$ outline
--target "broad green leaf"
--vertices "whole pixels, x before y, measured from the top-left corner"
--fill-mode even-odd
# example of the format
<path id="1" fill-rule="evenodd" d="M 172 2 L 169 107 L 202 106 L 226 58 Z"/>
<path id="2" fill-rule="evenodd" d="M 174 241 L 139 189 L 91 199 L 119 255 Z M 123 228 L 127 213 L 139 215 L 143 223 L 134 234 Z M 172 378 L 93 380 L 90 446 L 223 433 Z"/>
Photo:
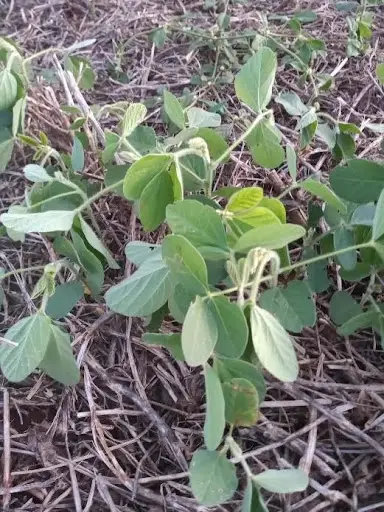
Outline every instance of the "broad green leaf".
<path id="1" fill-rule="evenodd" d="M 267 106 L 271 99 L 277 64 L 276 56 L 273 51 L 266 47 L 263 47 L 247 61 L 235 78 L 235 88 L 236 94 L 239 100 L 246 104 L 256 112 L 259 113 Z"/>
<path id="2" fill-rule="evenodd" d="M 316 130 L 316 134 L 319 138 L 323 140 L 330 150 L 333 150 L 336 144 L 337 134 L 334 128 L 331 128 L 328 123 L 319 123 Z"/>
<path id="3" fill-rule="evenodd" d="M 236 303 L 232 303 L 225 297 L 217 296 L 208 301 L 208 305 L 217 326 L 218 332 L 218 340 L 214 351 L 221 356 L 232 358 L 239 358 L 243 353 L 246 347 L 248 340 L 248 326 L 243 312 Z"/>
<path id="4" fill-rule="evenodd" d="M 63 211 L 57 210 L 53 212 L 51 211 L 40 213 L 5 213 L 0 216 L 0 220 L 7 229 L 11 229 L 20 233 L 43 233 L 59 231 L 67 231 L 71 229 L 76 212 L 74 211 Z"/>
<path id="5" fill-rule="evenodd" d="M 378 200 L 376 207 L 372 230 L 372 236 L 373 240 L 378 240 L 384 233 L 384 189 L 383 189 Z"/>
<path id="6" fill-rule="evenodd" d="M 335 193 L 341 198 L 356 204 L 364 204 L 377 201 L 384 187 L 384 166 L 378 163 L 366 160 L 359 159 L 349 160 L 346 166 L 336 167 L 330 174 L 330 183 Z"/>
<path id="7" fill-rule="evenodd" d="M 225 455 L 215 451 L 198 450 L 194 454 L 190 466 L 190 486 L 195 497 L 200 504 L 205 506 L 212 507 L 224 503 L 232 498 L 238 486 L 238 479 L 236 475 L 236 467 L 227 459 Z"/>
<path id="8" fill-rule="evenodd" d="M 44 183 L 52 180 L 52 178 L 47 172 L 44 168 L 39 165 L 33 164 L 28 164 L 23 168 L 24 175 L 29 181 L 39 183 Z"/>
<path id="9" fill-rule="evenodd" d="M 227 381 L 223 384 L 223 389 L 225 404 L 225 419 L 230 425 L 239 426 L 253 426 L 257 421 L 259 416 L 258 412 L 259 400 L 256 388 L 254 387 L 252 383 L 243 378 L 234 378 L 233 380 Z"/>
<path id="10" fill-rule="evenodd" d="M 285 154 L 283 149 L 280 144 L 281 134 L 271 120 L 262 119 L 247 138 L 246 142 L 252 154 L 254 161 L 259 165 L 266 168 L 274 168 L 279 167 L 284 160 Z"/>
<path id="11" fill-rule="evenodd" d="M 21 319 L 5 333 L 4 339 L 17 343 L 17 346 L 4 345 L 0 353 L 0 357 L 1 369 L 5 377 L 12 382 L 20 382 L 30 375 L 37 367 L 43 359 L 47 349 L 51 334 L 51 320 L 45 315 L 37 312 L 37 314 Z"/>
<path id="12" fill-rule="evenodd" d="M 183 185 L 186 190 L 193 191 L 199 191 L 204 189 L 209 178 L 209 170 L 206 161 L 198 155 L 192 154 L 181 156 L 178 160 L 178 165 L 181 173 Z"/>
<path id="13" fill-rule="evenodd" d="M 192 107 L 187 110 L 187 115 L 189 127 L 200 128 L 218 128 L 221 124 L 221 116 L 216 113 L 209 112 L 197 107 Z"/>
<path id="14" fill-rule="evenodd" d="M 206 400 L 206 414 L 204 428 L 204 441 L 208 450 L 215 450 L 221 442 L 224 433 L 225 425 L 225 405 L 222 387 L 220 380 L 215 371 L 207 363 L 204 368 Z"/>
<path id="15" fill-rule="evenodd" d="M 355 245 L 354 235 L 353 231 L 344 226 L 340 226 L 334 233 L 334 247 L 336 251 L 342 250 Z M 357 253 L 355 249 L 350 250 L 352 251 L 345 252 L 338 255 L 337 258 L 341 266 L 347 270 L 352 270 L 355 268 L 357 261 Z"/>
<path id="16" fill-rule="evenodd" d="M 227 248 L 226 235 L 221 218 L 212 208 L 194 200 L 179 201 L 167 207 L 166 214 L 166 220 L 173 233 L 178 235 L 182 235 L 197 247 L 204 246 L 209 246 L 218 247 L 224 250 Z"/>
<path id="17" fill-rule="evenodd" d="M 263 247 L 269 249 L 279 249 L 296 240 L 303 237 L 305 234 L 305 230 L 302 226 L 290 224 L 274 224 L 270 225 L 262 226 L 252 229 L 241 236 L 235 244 L 234 250 L 238 252 L 246 252 L 250 249 L 257 247 Z"/>
<path id="18" fill-rule="evenodd" d="M 161 245 L 151 244 L 146 242 L 138 241 L 128 243 L 125 249 L 125 254 L 128 260 L 136 266 L 140 266 L 148 260 L 154 258 L 158 260 L 162 260 L 161 251 Z"/>
<path id="19" fill-rule="evenodd" d="M 361 130 L 360 129 L 357 125 L 353 123 L 339 122 L 338 125 L 340 132 L 345 133 L 353 134 L 357 135 L 361 134 Z"/>
<path id="20" fill-rule="evenodd" d="M 296 183 L 297 173 L 297 158 L 296 153 L 294 148 L 291 144 L 287 144 L 286 149 L 286 157 L 288 168 L 289 173 L 294 183 L 295 181 Z"/>
<path id="21" fill-rule="evenodd" d="M 259 487 L 255 484 L 249 479 L 248 480 L 247 488 L 244 495 L 241 512 L 269 512 L 260 493 Z"/>
<path id="22" fill-rule="evenodd" d="M 145 333 L 142 338 L 142 342 L 148 345 L 155 345 L 163 347 L 167 349 L 177 361 L 185 361 L 181 345 L 181 334 L 177 333 L 177 334 L 148 333 Z"/>
<path id="23" fill-rule="evenodd" d="M 297 127 L 300 131 L 300 146 L 303 150 L 312 140 L 316 132 L 318 124 L 318 119 L 315 110 L 311 109 L 305 114 L 303 116 L 299 122 Z"/>
<path id="24" fill-rule="evenodd" d="M 260 301 L 260 305 L 274 315 L 279 321 L 285 329 L 295 333 L 300 333 L 304 327 L 313 327 L 316 321 L 316 308 L 309 288 L 306 282 L 297 280 L 290 282 L 286 288 L 278 287 L 267 290 L 261 296 Z"/>
<path id="25" fill-rule="evenodd" d="M 147 108 L 143 104 L 139 103 L 131 103 L 128 107 L 124 115 L 122 122 L 122 136 L 125 138 L 130 136 L 137 126 L 141 124 L 144 120 L 146 116 L 147 112 Z"/>
<path id="26" fill-rule="evenodd" d="M 104 177 L 104 186 L 109 187 L 119 182 L 124 179 L 128 171 L 129 165 L 127 164 L 120 165 L 108 165 Z M 114 193 L 124 197 L 123 188 L 123 184 L 121 184 L 113 190 Z"/>
<path id="27" fill-rule="evenodd" d="M 143 263 L 137 271 L 130 276 L 108 290 L 105 296 L 106 302 L 109 308 L 116 312 L 126 316 L 146 316 L 150 315 L 162 307 L 167 301 L 170 295 L 172 287 L 170 272 L 164 260 L 159 259 L 150 259 Z"/>
<path id="28" fill-rule="evenodd" d="M 129 143 L 139 154 L 144 155 L 151 153 L 156 149 L 157 144 L 156 131 L 151 127 L 140 125 L 139 124 L 127 138 L 127 140 Z"/>
<path id="29" fill-rule="evenodd" d="M 173 94 L 168 91 L 164 91 L 164 109 L 166 114 L 172 123 L 180 129 L 185 129 L 185 121 L 183 109 L 179 101 Z"/>
<path id="30" fill-rule="evenodd" d="M 331 282 L 328 276 L 327 269 L 327 261 L 325 260 L 310 264 L 307 266 L 308 284 L 313 293 L 321 293 L 327 290 L 330 286 Z M 318 255 L 318 253 L 312 250 L 307 249 L 305 252 L 304 258 L 307 259 L 314 257 Z"/>
<path id="31" fill-rule="evenodd" d="M 90 245 L 92 247 L 97 251 L 104 256 L 110 268 L 115 269 L 119 269 L 120 267 L 116 262 L 110 252 L 99 239 L 96 234 L 93 230 L 86 222 L 80 214 L 79 218 L 82 231 L 87 241 Z"/>
<path id="32" fill-rule="evenodd" d="M 67 386 L 71 386 L 77 384 L 80 379 L 80 372 L 73 354 L 69 335 L 57 326 L 51 324 L 51 334 L 48 346 L 43 359 L 39 364 L 39 368 L 46 373 L 52 378 Z"/>
<path id="33" fill-rule="evenodd" d="M 200 296 L 196 296 L 195 300 L 190 306 L 184 321 L 182 329 L 182 346 L 185 359 L 190 366 L 198 366 L 207 362 L 214 350 L 218 337 L 218 329 L 207 303 Z"/>
<path id="34" fill-rule="evenodd" d="M 276 215 L 271 209 L 265 207 L 259 206 L 248 212 L 243 214 L 237 213 L 233 220 L 230 220 L 230 225 L 234 222 L 238 228 L 235 233 L 243 233 L 251 229 L 247 225 L 257 228 L 267 225 L 276 224 L 280 224 L 280 219 Z M 243 226 L 245 222 L 246 226 Z M 241 227 L 239 224 L 240 221 Z M 246 227 L 246 229 L 242 228 Z"/>
<path id="35" fill-rule="evenodd" d="M 265 197 L 261 200 L 260 205 L 261 208 L 266 208 L 272 212 L 279 220 L 281 223 L 285 224 L 286 222 L 286 212 L 284 204 L 278 199 L 276 198 L 271 198 Z M 245 219 L 243 219 L 247 222 L 249 221 Z"/>
<path id="36" fill-rule="evenodd" d="M 88 249 L 82 237 L 73 230 L 71 234 L 74 249 L 76 252 L 77 257 L 81 266 L 84 270 L 86 275 L 86 282 L 93 296 L 95 296 L 99 294 L 103 285 L 104 279 L 104 274 L 103 265 L 94 253 Z"/>
<path id="37" fill-rule="evenodd" d="M 376 207 L 374 203 L 370 203 L 358 206 L 354 211 L 351 218 L 350 223 L 351 225 L 355 225 L 372 226 L 373 224 L 376 213 Z"/>
<path id="38" fill-rule="evenodd" d="M 84 149 L 82 144 L 80 140 L 76 135 L 74 139 L 71 157 L 71 163 L 73 171 L 78 172 L 79 172 L 83 171 L 85 162 Z"/>
<path id="39" fill-rule="evenodd" d="M 17 100 L 13 107 L 12 133 L 13 137 L 16 137 L 20 130 L 23 131 L 24 129 L 27 98 L 24 96 Z"/>
<path id="40" fill-rule="evenodd" d="M 257 356 L 261 364 L 275 377 L 285 382 L 292 382 L 297 378 L 298 372 L 298 365 L 296 355 L 293 347 L 291 338 L 275 317 L 267 311 L 254 305 L 251 310 L 250 319 L 253 345 Z"/>
<path id="41" fill-rule="evenodd" d="M 383 262 L 384 262 L 384 244 L 377 241 L 373 244 L 373 246 L 375 250 L 378 254 Z"/>
<path id="42" fill-rule="evenodd" d="M 332 320 L 336 325 L 341 325 L 353 318 L 356 317 L 362 313 L 362 311 L 359 305 L 351 296 L 349 292 L 342 290 L 344 291 L 338 291 L 334 293 L 330 302 L 329 312 Z"/>
<path id="43" fill-rule="evenodd" d="M 0 173 L 4 171 L 8 164 L 11 159 L 14 145 L 14 140 L 9 133 L 9 138 L 3 136 L 8 132 L 4 129 L 0 129 Z"/>
<path id="44" fill-rule="evenodd" d="M 355 154 L 356 150 L 356 144 L 353 137 L 346 133 L 338 133 L 336 136 L 336 143 L 335 147 L 333 151 L 334 155 L 337 160 L 349 160 L 353 158 Z"/>
<path id="45" fill-rule="evenodd" d="M 342 214 L 347 212 L 347 208 L 343 201 L 326 185 L 312 178 L 309 178 L 300 184 L 303 189 L 318 197 L 324 201 L 332 206 Z"/>
<path id="46" fill-rule="evenodd" d="M 174 288 L 171 293 L 168 301 L 168 305 L 171 316 L 179 323 L 183 323 L 191 303 L 195 300 L 195 294 L 189 290 L 178 284 Z"/>
<path id="47" fill-rule="evenodd" d="M 203 139 L 206 143 L 212 160 L 218 159 L 221 155 L 225 153 L 228 148 L 228 145 L 221 135 L 212 129 L 208 128 L 201 128 L 196 132 L 195 136 Z M 223 163 L 229 160 L 229 155 L 227 159 Z"/>
<path id="48" fill-rule="evenodd" d="M 145 231 L 152 231 L 158 228 L 165 218 L 167 206 L 174 201 L 173 184 L 172 179 L 168 171 L 163 171 L 156 175 L 146 186 L 142 192 L 139 202 L 139 217 Z"/>
<path id="49" fill-rule="evenodd" d="M 381 85 L 384 85 L 384 63 L 379 63 L 376 67 L 376 75 Z"/>
<path id="50" fill-rule="evenodd" d="M 218 374 L 222 383 L 234 379 L 243 378 L 252 383 L 255 388 L 256 388 L 260 403 L 265 399 L 266 391 L 266 387 L 264 378 L 260 370 L 252 364 L 246 361 L 238 359 L 232 359 L 222 357 L 215 359 L 214 367 Z"/>
<path id="51" fill-rule="evenodd" d="M 226 208 L 227 211 L 237 214 L 249 214 L 260 203 L 263 198 L 263 189 L 259 187 L 246 187 L 231 195 Z"/>
<path id="52" fill-rule="evenodd" d="M 153 30 L 149 35 L 149 39 L 152 41 L 156 48 L 161 48 L 164 46 L 166 37 L 166 31 L 163 26 Z"/>
<path id="53" fill-rule="evenodd" d="M 308 487 L 309 481 L 307 474 L 300 469 L 284 469 L 280 470 L 267 470 L 253 477 L 254 482 L 261 487 L 273 493 L 283 494 L 303 491 Z"/>
<path id="54" fill-rule="evenodd" d="M 102 152 L 102 163 L 107 164 L 113 161 L 116 152 L 119 148 L 121 141 L 120 136 L 106 129 L 105 134 L 105 146 Z"/>
<path id="55" fill-rule="evenodd" d="M 54 319 L 64 318 L 73 308 L 80 299 L 83 298 L 84 292 L 84 287 L 79 281 L 72 281 L 63 284 L 57 285 L 54 293 L 48 300 L 45 311 L 47 315 Z"/>
<path id="56" fill-rule="evenodd" d="M 17 81 L 13 74 L 7 69 L 0 72 L 0 89 L 1 93 L 0 100 L 0 110 L 4 110 L 14 106 L 15 101 L 16 103 L 18 86 Z"/>
<path id="57" fill-rule="evenodd" d="M 294 17 L 296 19 L 300 22 L 304 24 L 307 23 L 311 23 L 317 20 L 317 13 L 311 10 L 302 10 L 300 11 L 295 12 Z"/>
<path id="58" fill-rule="evenodd" d="M 138 200 L 146 186 L 151 182 L 153 178 L 162 172 L 167 171 L 172 161 L 172 157 L 168 155 L 151 155 L 151 154 L 143 157 L 132 164 L 128 170 L 124 180 L 123 189 L 125 197 L 131 200 Z"/>
<path id="59" fill-rule="evenodd" d="M 281 104 L 289 115 L 296 116 L 301 116 L 307 112 L 308 108 L 301 100 L 297 94 L 293 92 L 282 93 L 275 98 L 275 102 Z"/>
<path id="60" fill-rule="evenodd" d="M 373 325 L 380 315 L 380 313 L 373 311 L 367 311 L 351 318 L 337 329 L 338 334 L 344 336 L 348 336 L 354 334 L 358 330 L 365 329 L 373 326 Z"/>
<path id="61" fill-rule="evenodd" d="M 73 56 L 71 57 L 66 57 L 64 61 L 65 69 L 73 74 L 76 81 L 81 89 L 90 89 L 93 87 L 95 80 L 95 75 L 91 67 L 90 62 L 86 58 L 77 56 Z"/>
<path id="62" fill-rule="evenodd" d="M 356 267 L 351 271 L 346 271 L 343 267 L 340 271 L 340 276 L 342 280 L 349 281 L 360 281 L 364 279 L 370 275 L 372 270 L 372 266 L 368 263 L 362 262 L 357 262 Z"/>

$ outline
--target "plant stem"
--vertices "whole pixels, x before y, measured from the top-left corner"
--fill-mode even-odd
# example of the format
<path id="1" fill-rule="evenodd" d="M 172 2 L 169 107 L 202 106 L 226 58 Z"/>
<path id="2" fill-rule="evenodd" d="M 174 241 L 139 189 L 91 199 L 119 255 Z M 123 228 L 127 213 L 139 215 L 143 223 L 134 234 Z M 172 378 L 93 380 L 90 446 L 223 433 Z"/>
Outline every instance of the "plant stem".
<path id="1" fill-rule="evenodd" d="M 3 274 L 1 275 L 0 273 L 0 281 L 1 281 L 9 277 L 11 277 L 15 275 L 20 274 L 31 271 L 43 270 L 46 266 L 47 265 L 39 265 L 35 266 L 27 267 L 20 268 Z"/>
<path id="2" fill-rule="evenodd" d="M 119 181 L 104 188 L 89 198 L 81 205 L 77 208 L 75 209 L 76 213 L 79 213 L 90 206 L 91 204 L 101 197 L 107 193 L 112 191 L 122 185 L 124 181 L 124 179 L 119 180 Z"/>
<path id="3" fill-rule="evenodd" d="M 232 454 L 235 459 L 234 463 L 235 463 L 239 462 L 243 468 L 248 478 L 252 478 L 253 474 L 246 460 L 243 455 L 243 453 L 240 447 L 235 441 L 232 436 L 233 435 L 227 435 L 226 439 L 226 443 L 229 447 L 230 450 Z"/>

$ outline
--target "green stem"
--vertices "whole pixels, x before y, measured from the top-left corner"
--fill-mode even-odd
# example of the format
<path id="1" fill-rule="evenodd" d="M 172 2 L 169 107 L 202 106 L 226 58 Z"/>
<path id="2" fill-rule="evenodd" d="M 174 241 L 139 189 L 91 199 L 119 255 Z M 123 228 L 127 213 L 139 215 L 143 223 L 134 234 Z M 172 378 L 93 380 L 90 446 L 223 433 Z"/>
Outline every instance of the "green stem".
<path id="1" fill-rule="evenodd" d="M 124 180 L 124 179 L 119 180 L 119 181 L 104 188 L 89 198 L 81 205 L 77 208 L 75 209 L 76 213 L 79 213 L 90 206 L 93 203 L 105 194 L 114 190 L 123 184 Z"/>
<path id="2" fill-rule="evenodd" d="M 252 478 L 253 474 L 246 460 L 243 455 L 243 453 L 240 447 L 235 441 L 232 436 L 233 435 L 227 435 L 226 439 L 226 443 L 229 447 L 230 450 L 232 454 L 235 459 L 234 463 L 240 463 L 244 470 L 248 478 Z"/>
<path id="3" fill-rule="evenodd" d="M 281 199 L 287 195 L 294 190 L 300 188 L 300 183 L 296 182 L 291 185 L 277 197 L 277 199 Z M 307 179 L 306 177 L 305 179 Z"/>
<path id="4" fill-rule="evenodd" d="M 27 267 L 20 268 L 3 274 L 1 275 L 0 273 L 0 281 L 1 281 L 9 277 L 27 272 L 34 271 L 42 270 L 47 266 L 45 265 L 39 265 L 35 266 Z"/>

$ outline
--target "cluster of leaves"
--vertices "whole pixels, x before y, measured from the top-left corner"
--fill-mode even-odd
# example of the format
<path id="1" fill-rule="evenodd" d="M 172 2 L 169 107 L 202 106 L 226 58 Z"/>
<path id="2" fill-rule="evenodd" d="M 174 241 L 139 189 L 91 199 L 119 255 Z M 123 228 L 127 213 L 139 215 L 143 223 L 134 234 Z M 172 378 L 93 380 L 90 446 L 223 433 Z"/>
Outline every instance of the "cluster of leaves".
<path id="1" fill-rule="evenodd" d="M 104 284 L 104 267 L 120 268 L 102 242 L 91 205 L 103 195 L 113 191 L 132 202 L 144 229 L 151 232 L 165 222 L 168 233 L 159 245 L 133 241 L 126 246 L 126 257 L 138 269 L 106 292 L 105 301 L 112 310 L 128 317 L 147 317 L 148 332 L 143 337 L 144 343 L 166 347 L 176 359 L 203 370 L 206 390 L 205 447 L 194 454 L 190 469 L 190 484 L 197 499 L 206 506 L 218 505 L 230 499 L 238 487 L 236 464 L 242 465 L 248 481 L 242 511 L 267 510 L 259 489 L 284 493 L 305 490 L 309 478 L 299 469 L 270 470 L 254 475 L 240 447 L 233 438 L 234 428 L 256 424 L 266 391 L 263 369 L 284 382 L 295 381 L 299 368 L 290 334 L 316 323 L 316 311 L 313 295 L 331 288 L 326 266 L 330 260 L 339 265 L 342 279 L 351 282 L 369 277 L 367 292 L 361 305 L 341 291 L 333 296 L 330 313 L 342 335 L 370 326 L 384 335 L 383 308 L 376 299 L 375 279 L 384 266 L 384 165 L 354 158 L 354 139 L 364 128 L 330 119 L 310 102 L 306 106 L 296 94 L 282 93 L 274 100 L 299 119 L 300 149 L 307 147 L 316 135 L 328 144 L 339 164 L 331 173 L 329 185 L 313 177 L 298 180 L 295 148 L 289 143 L 284 150 L 270 105 L 277 66 L 276 54 L 264 45 L 240 68 L 234 83 L 237 99 L 252 112 L 240 137 L 229 146 L 218 130 L 222 116 L 191 104 L 185 108 L 174 95 L 166 91 L 163 97 L 163 114 L 169 136 L 159 138 L 153 129 L 144 124 L 148 112 L 144 105 L 120 103 L 103 107 L 91 115 L 117 118 L 116 130 L 106 130 L 100 160 L 106 168 L 104 187 L 90 183 L 82 173 L 88 148 L 89 119 L 76 107 L 62 107 L 71 118 L 72 154 L 57 153 L 43 133 L 37 138 L 19 134 L 19 139 L 35 148 L 35 162 L 24 169 L 25 178 L 33 184 L 26 190 L 25 201 L 0 216 L 6 235 L 21 242 L 26 234 L 38 232 L 50 238 L 61 260 L 46 267 L 30 296 L 41 301 L 37 313 L 18 322 L 6 333 L 0 351 L 0 365 L 5 376 L 12 381 L 21 381 L 37 368 L 68 385 L 80 379 L 69 338 L 58 323 L 85 294 L 99 300 Z M 248 147 L 256 164 L 275 169 L 286 160 L 292 183 L 286 193 L 300 188 L 317 199 L 310 204 L 307 226 L 289 224 L 283 202 L 278 198 L 265 197 L 260 187 L 214 189 L 217 169 L 243 141 Z M 67 69 L 82 87 L 90 86 L 94 76 L 86 60 L 67 57 Z M 165 333 L 161 328 L 165 316 L 182 325 L 177 333 Z M 301 269 L 287 286 L 278 285 L 278 276 Z M 303 245 L 302 260 L 291 263 L 291 243 L 296 249 Z M 310 15 L 297 15 L 292 27 L 299 30 Z M 6 81 L 1 88 L 6 98 L 12 88 Z M 14 272 L 0 271 L 0 283 Z"/>

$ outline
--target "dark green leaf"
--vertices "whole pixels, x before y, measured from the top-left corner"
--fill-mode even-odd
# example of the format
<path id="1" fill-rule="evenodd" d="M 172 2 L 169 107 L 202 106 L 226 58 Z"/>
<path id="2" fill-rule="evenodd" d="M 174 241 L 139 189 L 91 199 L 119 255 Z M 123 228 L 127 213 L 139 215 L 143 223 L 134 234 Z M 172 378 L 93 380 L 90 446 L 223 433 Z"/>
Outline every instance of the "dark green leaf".
<path id="1" fill-rule="evenodd" d="M 346 133 L 340 133 L 336 135 L 336 145 L 334 149 L 334 154 L 335 158 L 339 159 L 349 160 L 353 158 L 355 154 L 356 149 L 356 145 L 354 140 L 352 136 Z"/>
<path id="2" fill-rule="evenodd" d="M 226 381 L 223 385 L 223 389 L 225 404 L 225 418 L 228 423 L 235 426 L 252 426 L 257 422 L 259 415 L 258 409 L 259 407 L 259 398 L 256 389 L 251 382 L 243 378 L 236 378 Z"/>
<path id="3" fill-rule="evenodd" d="M 159 27 L 151 32 L 149 35 L 149 39 L 152 41 L 155 46 L 155 47 L 160 49 L 164 46 L 166 37 L 166 31 L 164 27 Z"/>
<path id="4" fill-rule="evenodd" d="M 318 120 L 315 110 L 311 109 L 302 117 L 298 124 L 298 129 L 300 129 L 300 146 L 303 150 L 312 140 L 316 132 L 318 124 Z"/>
<path id="5" fill-rule="evenodd" d="M 166 114 L 172 123 L 180 129 L 185 129 L 185 121 L 183 109 L 179 101 L 173 94 L 168 91 L 164 91 L 164 109 Z"/>
<path id="6" fill-rule="evenodd" d="M 334 246 L 336 251 L 342 250 L 355 245 L 354 235 L 353 232 L 346 227 L 341 226 L 334 232 Z M 352 251 L 345 252 L 338 255 L 337 258 L 341 266 L 347 270 L 352 270 L 355 268 L 357 261 L 357 253 L 355 249 L 350 250 Z"/>
<path id="7" fill-rule="evenodd" d="M 225 153 L 228 147 L 226 142 L 221 135 L 212 129 L 208 128 L 200 128 L 197 132 L 195 136 L 203 139 L 207 144 L 210 155 L 212 160 L 218 159 L 221 155 Z M 224 163 L 230 158 L 229 158 L 222 163 Z"/>
<path id="8" fill-rule="evenodd" d="M 128 171 L 129 165 L 127 164 L 123 164 L 121 165 L 108 165 L 105 175 L 104 180 L 105 187 L 109 187 L 124 179 Z M 123 187 L 123 184 L 122 184 L 114 189 L 114 193 L 124 197 Z"/>
<path id="9" fill-rule="evenodd" d="M 357 125 L 353 123 L 339 122 L 338 125 L 340 132 L 345 133 L 353 134 L 357 135 L 361 134 L 361 130 L 360 129 Z"/>
<path id="10" fill-rule="evenodd" d="M 215 371 L 206 363 L 204 370 L 206 397 L 206 414 L 204 428 L 204 441 L 208 450 L 215 450 L 221 442 L 225 427 L 225 405 L 222 387 L 220 380 Z"/>
<path id="11" fill-rule="evenodd" d="M 229 380 L 243 378 L 253 384 L 256 389 L 260 403 L 265 399 L 266 391 L 266 387 L 264 378 L 260 370 L 255 366 L 249 362 L 238 359 L 232 359 L 221 357 L 216 359 L 214 367 L 218 374 L 222 382 L 231 381 Z"/>
<path id="12" fill-rule="evenodd" d="M 333 322 L 337 325 L 341 325 L 362 313 L 361 309 L 359 305 L 351 296 L 347 291 L 337 291 L 332 297 L 329 310 L 330 316 Z"/>
<path id="13" fill-rule="evenodd" d="M 86 282 L 93 296 L 97 296 L 100 292 L 104 281 L 104 273 L 103 266 L 95 254 L 89 250 L 81 236 L 74 231 L 71 232 L 73 244 L 78 260 L 86 275 Z"/>
<path id="14" fill-rule="evenodd" d="M 151 127 L 140 125 L 139 124 L 127 138 L 128 143 L 140 154 L 143 155 L 153 152 L 156 148 L 157 143 L 155 130 Z"/>
<path id="15" fill-rule="evenodd" d="M 168 303 L 170 313 L 177 322 L 182 324 L 188 311 L 190 304 L 195 300 L 195 294 L 189 290 L 180 285 L 176 285 L 171 294 L 169 298 Z"/>
<path id="16" fill-rule="evenodd" d="M 343 280 L 350 281 L 360 281 L 370 275 L 373 267 L 369 264 L 364 262 L 357 262 L 356 267 L 352 271 L 348 271 L 342 268 L 340 271 L 340 276 Z"/>
<path id="17" fill-rule="evenodd" d="M 148 345 L 155 345 L 163 347 L 167 349 L 177 361 L 185 361 L 181 345 L 181 334 L 173 334 L 151 333 L 145 333 L 142 338 L 142 342 Z"/>
<path id="18" fill-rule="evenodd" d="M 328 186 L 312 178 L 309 178 L 301 183 L 301 187 L 305 190 L 318 197 L 324 201 L 332 206 L 341 213 L 346 213 L 347 209 L 345 204 L 340 199 Z"/>
<path id="19" fill-rule="evenodd" d="M 380 315 L 377 311 L 368 311 L 358 315 L 350 319 L 338 328 L 337 332 L 343 336 L 348 336 L 354 334 L 358 330 L 369 328 L 373 325 Z"/>
<path id="20" fill-rule="evenodd" d="M 109 250 L 105 247 L 91 227 L 87 224 L 81 215 L 79 216 L 81 229 L 88 244 L 104 257 L 108 264 L 110 268 L 117 270 L 121 267 L 117 264 Z"/>
<path id="21" fill-rule="evenodd" d="M 145 230 L 148 231 L 152 231 L 158 228 L 165 218 L 167 206 L 174 201 L 173 187 L 173 183 L 170 175 L 167 171 L 163 171 L 156 175 L 146 186 L 142 192 L 139 203 L 139 216 Z"/>
<path id="22" fill-rule="evenodd" d="M 138 241 L 128 243 L 125 249 L 125 254 L 128 260 L 136 266 L 140 266 L 148 260 L 154 258 L 161 261 L 161 245 L 151 244 L 146 242 Z"/>
<path id="23" fill-rule="evenodd" d="M 132 164 L 125 177 L 123 188 L 124 194 L 127 199 L 134 200 L 140 199 L 142 193 L 146 186 L 151 182 L 154 177 L 163 172 L 167 171 L 172 161 L 172 157 L 168 155 L 146 155 Z"/>
<path id="24" fill-rule="evenodd" d="M 376 211 L 376 207 L 373 202 L 368 204 L 359 206 L 355 209 L 352 215 L 350 222 L 351 225 L 355 225 L 372 226 L 375 216 Z"/>
<path id="25" fill-rule="evenodd" d="M 73 308 L 79 300 L 83 297 L 84 293 L 83 285 L 77 281 L 72 281 L 56 286 L 54 294 L 48 299 L 47 305 L 45 310 L 47 315 L 54 319 L 64 318 Z"/>
<path id="26" fill-rule="evenodd" d="M 305 230 L 302 226 L 290 224 L 275 224 L 273 225 L 265 225 L 250 230 L 241 236 L 235 244 L 234 250 L 238 252 L 246 252 L 251 249 L 257 247 L 263 247 L 269 249 L 279 249 L 296 240 L 303 237 L 305 234 Z"/>
<path id="27" fill-rule="evenodd" d="M 11 159 L 14 145 L 14 140 L 9 132 L 9 138 L 4 138 L 4 135 L 8 134 L 8 130 L 0 129 L 0 173 L 5 170 L 8 164 Z"/>
<path id="28" fill-rule="evenodd" d="M 296 19 L 300 22 L 305 24 L 306 23 L 311 23 L 317 20 L 317 13 L 311 10 L 301 10 L 303 11 L 299 11 L 295 12 L 294 17 Z"/>

